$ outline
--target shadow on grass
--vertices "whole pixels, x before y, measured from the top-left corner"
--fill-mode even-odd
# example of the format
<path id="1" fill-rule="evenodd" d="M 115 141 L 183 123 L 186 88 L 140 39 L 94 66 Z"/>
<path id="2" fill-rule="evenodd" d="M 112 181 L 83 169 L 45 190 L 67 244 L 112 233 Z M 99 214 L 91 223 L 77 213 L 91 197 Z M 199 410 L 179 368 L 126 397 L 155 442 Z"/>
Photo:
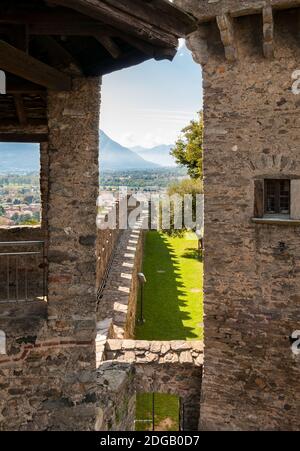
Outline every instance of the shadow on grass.
<path id="1" fill-rule="evenodd" d="M 143 271 L 147 280 L 144 290 L 144 315 L 146 322 L 142 326 L 137 324 L 136 331 L 136 338 L 148 340 L 189 340 L 198 338 L 192 327 L 185 326 L 183 322 L 191 319 L 191 315 L 181 309 L 187 306 L 189 292 L 187 290 L 183 280 L 179 264 L 179 259 L 165 236 L 157 232 L 148 232 L 146 236 L 145 250 Z M 140 298 L 138 304 L 137 316 L 139 315 L 140 309 Z"/>
<path id="2" fill-rule="evenodd" d="M 185 252 L 182 255 L 183 258 L 185 258 L 197 260 L 201 262 L 203 261 L 203 257 L 200 250 L 200 254 L 199 251 L 197 249 L 193 248 L 187 248 Z"/>

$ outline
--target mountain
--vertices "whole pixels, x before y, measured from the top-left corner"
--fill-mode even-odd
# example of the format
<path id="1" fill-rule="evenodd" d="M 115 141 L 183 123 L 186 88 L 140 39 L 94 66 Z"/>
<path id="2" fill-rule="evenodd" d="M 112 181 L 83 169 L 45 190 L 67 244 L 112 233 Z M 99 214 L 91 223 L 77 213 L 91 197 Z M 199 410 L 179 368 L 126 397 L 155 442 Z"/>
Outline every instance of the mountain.
<path id="1" fill-rule="evenodd" d="M 147 161 L 140 156 L 129 149 L 122 146 L 108 137 L 102 130 L 100 133 L 100 168 L 102 171 L 135 170 L 143 170 L 156 169 L 161 166 L 152 162 Z M 37 144 L 23 143 L 0 143 L 0 174 L 22 174 L 32 172 L 38 172 L 40 168 L 39 147 Z"/>
<path id="2" fill-rule="evenodd" d="M 127 148 L 122 146 L 110 138 L 102 131 L 100 133 L 100 170 L 138 170 L 155 169 L 160 167 L 159 164 L 147 161 L 141 156 L 131 150 Z"/>
<path id="3" fill-rule="evenodd" d="M 39 145 L 35 144 L 21 143 L 0 143 L 0 174 L 5 174 L 9 173 L 14 174 L 22 174 L 32 172 L 38 172 L 40 167 Z"/>
<path id="4" fill-rule="evenodd" d="M 133 151 L 143 158 L 148 161 L 157 163 L 162 166 L 172 167 L 176 166 L 175 158 L 170 155 L 170 151 L 174 145 L 161 145 L 151 148 L 145 148 L 138 146 L 131 148 L 132 152 Z"/>

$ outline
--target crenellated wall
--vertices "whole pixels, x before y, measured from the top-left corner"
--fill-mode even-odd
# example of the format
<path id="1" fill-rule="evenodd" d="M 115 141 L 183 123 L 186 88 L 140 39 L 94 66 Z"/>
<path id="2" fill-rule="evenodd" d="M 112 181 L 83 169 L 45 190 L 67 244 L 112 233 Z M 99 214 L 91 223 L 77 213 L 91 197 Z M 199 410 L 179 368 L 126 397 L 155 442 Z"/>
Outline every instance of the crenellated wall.
<path id="1" fill-rule="evenodd" d="M 224 430 L 300 430 L 300 359 L 291 350 L 290 335 L 300 327 L 300 246 L 300 221 L 254 221 L 255 181 L 267 178 L 283 178 L 300 179 L 299 143 L 300 139 L 300 96 L 292 93 L 293 72 L 300 69 L 299 20 L 300 9 L 284 9 L 299 2 L 277 1 L 215 1 L 177 0 L 176 3 L 192 11 L 199 21 L 199 30 L 189 37 L 189 45 L 197 62 L 202 64 L 203 71 L 205 132 L 204 141 L 205 209 L 205 327 L 204 374 L 201 408 L 201 429 Z"/>

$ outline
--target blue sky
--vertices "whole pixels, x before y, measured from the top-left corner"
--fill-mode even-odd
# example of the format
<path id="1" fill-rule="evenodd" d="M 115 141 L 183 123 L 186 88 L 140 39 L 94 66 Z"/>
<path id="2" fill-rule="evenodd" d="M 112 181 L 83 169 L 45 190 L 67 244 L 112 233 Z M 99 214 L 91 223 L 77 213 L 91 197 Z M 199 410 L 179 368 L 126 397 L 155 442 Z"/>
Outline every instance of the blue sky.
<path id="1" fill-rule="evenodd" d="M 165 61 L 159 62 L 152 60 L 131 68 L 108 75 L 103 78 L 102 93 L 102 104 L 100 126 L 109 136 L 123 145 L 130 147 L 137 145 L 151 147 L 160 144 L 169 144 L 174 143 L 181 130 L 196 114 L 202 107 L 202 92 L 201 69 L 193 60 L 191 54 L 181 40 L 178 52 L 173 62 Z"/>

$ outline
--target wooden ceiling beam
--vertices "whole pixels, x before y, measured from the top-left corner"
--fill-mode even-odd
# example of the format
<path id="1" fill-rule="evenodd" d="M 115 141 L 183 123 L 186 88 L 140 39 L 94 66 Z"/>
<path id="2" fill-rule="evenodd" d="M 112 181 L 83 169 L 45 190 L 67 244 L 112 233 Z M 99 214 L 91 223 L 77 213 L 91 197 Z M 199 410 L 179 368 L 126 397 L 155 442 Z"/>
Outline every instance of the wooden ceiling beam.
<path id="1" fill-rule="evenodd" d="M 4 7 L 1 11 L 0 19 L 0 23 L 21 25 L 26 24 L 35 24 L 44 23 L 55 24 L 59 23 L 62 24 L 70 22 L 74 23 L 91 22 L 96 23 L 96 22 L 87 17 L 72 10 L 64 8 L 51 8 L 43 10 L 34 9 L 30 10 L 19 7 L 10 7 L 6 11 Z"/>
<path id="2" fill-rule="evenodd" d="M 17 116 L 20 123 L 20 125 L 26 125 L 27 121 L 26 116 L 23 99 L 22 94 L 14 94 L 14 99 L 16 110 Z"/>
<path id="3" fill-rule="evenodd" d="M 55 67 L 60 68 L 65 68 L 72 69 L 72 73 L 79 75 L 82 74 L 82 69 L 81 71 L 80 65 L 76 59 L 52 36 L 39 36 L 36 40 L 38 45 L 42 51 L 46 51 L 50 59 L 50 63 L 55 65 Z"/>
<path id="4" fill-rule="evenodd" d="M 97 2 L 94 0 L 49 0 L 50 3 L 63 7 L 70 8 L 95 20 L 98 20 L 125 32 L 125 33 L 136 36 L 147 41 L 161 45 L 164 43 L 166 47 L 177 46 L 177 37 L 162 29 L 158 28 L 158 26 L 147 22 L 133 15 L 135 13 L 128 9 L 125 11 L 118 8 L 114 5 L 109 5 L 103 1 Z M 159 21 L 159 15 L 157 15 L 157 21 Z"/>
<path id="5" fill-rule="evenodd" d="M 104 36 L 95 34 L 94 36 L 98 41 L 108 52 L 114 59 L 118 59 L 121 56 L 122 52 L 118 45 L 113 41 L 113 39 L 107 36 Z"/>
<path id="6" fill-rule="evenodd" d="M 115 32 L 117 35 L 117 31 L 111 28 L 107 28 L 106 26 L 96 22 L 87 22 L 75 23 L 70 22 L 66 23 L 46 23 L 41 22 L 36 24 L 30 24 L 28 28 L 29 35 L 41 35 L 64 36 L 91 36 L 96 34 L 99 35 L 110 35 Z"/>
<path id="7" fill-rule="evenodd" d="M 0 39 L 0 69 L 8 72 L 32 82 L 53 90 L 71 90 L 71 77 L 32 57 L 10 45 L 6 42 Z"/>
<path id="8" fill-rule="evenodd" d="M 195 19 L 184 11 L 178 8 L 173 4 L 167 2 L 163 2 L 155 0 L 150 1 L 130 0 L 130 14 L 154 25 L 179 37 L 183 37 L 192 32 L 198 27 Z M 128 0 L 104 0 L 105 3 L 126 13 L 128 13 Z"/>
<path id="9" fill-rule="evenodd" d="M 11 24 L 9 30 L 9 36 L 12 44 L 17 48 L 24 51 L 24 52 L 28 53 L 29 45 L 29 40 L 28 29 L 27 25 L 19 25 Z"/>
<path id="10" fill-rule="evenodd" d="M 23 93 L 40 95 L 42 94 L 46 94 L 46 89 L 42 87 L 39 85 L 33 83 L 26 80 L 21 79 L 12 75 L 8 74 L 6 81 L 6 88 L 7 94 L 16 94 Z"/>
<path id="11" fill-rule="evenodd" d="M 21 126 L 18 120 L 11 118 L 1 118 L 0 121 L 0 131 L 2 132 L 6 132 L 8 131 L 4 129 L 9 129 L 8 132 L 13 131 L 14 131 L 20 126 L 23 130 L 24 126 Z M 34 128 L 39 127 L 44 127 L 44 129 L 47 125 L 47 120 L 48 119 L 39 117 L 40 118 L 28 118 L 27 116 L 27 120 L 26 127 L 30 127 L 34 129 L 34 132 L 39 132 Z"/>
<path id="12" fill-rule="evenodd" d="M 48 134 L 44 133 L 44 134 L 20 132 L 14 132 L 10 133 L 0 132 L 0 142 L 10 142 L 31 143 L 38 143 L 47 142 L 48 140 Z"/>

